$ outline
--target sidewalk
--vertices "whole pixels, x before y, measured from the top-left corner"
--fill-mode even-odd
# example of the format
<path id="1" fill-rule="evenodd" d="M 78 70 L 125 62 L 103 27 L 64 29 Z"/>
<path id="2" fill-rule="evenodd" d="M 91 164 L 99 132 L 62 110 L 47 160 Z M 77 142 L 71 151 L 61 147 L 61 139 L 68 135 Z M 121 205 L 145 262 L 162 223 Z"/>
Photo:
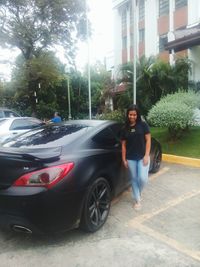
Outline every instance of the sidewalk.
<path id="1" fill-rule="evenodd" d="M 186 157 L 178 156 L 167 154 L 162 154 L 162 160 L 168 162 L 179 164 L 181 164 L 194 167 L 199 167 L 200 169 L 200 159 Z"/>

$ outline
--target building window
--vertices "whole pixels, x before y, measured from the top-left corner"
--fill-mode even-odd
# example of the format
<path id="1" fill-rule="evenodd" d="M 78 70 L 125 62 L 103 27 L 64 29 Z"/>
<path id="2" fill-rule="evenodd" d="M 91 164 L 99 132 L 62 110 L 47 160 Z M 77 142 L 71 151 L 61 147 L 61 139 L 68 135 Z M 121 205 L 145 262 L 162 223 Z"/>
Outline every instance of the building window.
<path id="1" fill-rule="evenodd" d="M 168 35 L 163 35 L 159 37 L 159 51 L 160 53 L 164 51 L 165 51 L 165 43 L 166 45 L 168 41 L 167 36 Z"/>
<path id="2" fill-rule="evenodd" d="M 169 13 L 169 0 L 159 0 L 159 16 L 168 15 Z"/>
<path id="3" fill-rule="evenodd" d="M 133 34 L 131 32 L 130 37 L 130 46 L 133 46 Z"/>
<path id="4" fill-rule="evenodd" d="M 188 5 L 187 0 L 175 0 L 175 9 L 178 9 Z"/>
<path id="5" fill-rule="evenodd" d="M 140 0 L 142 1 L 139 1 L 139 21 L 144 20 L 145 10 L 145 5 L 144 0 Z"/>
<path id="6" fill-rule="evenodd" d="M 133 25 L 133 14 L 132 7 L 130 7 L 130 25 Z"/>
<path id="7" fill-rule="evenodd" d="M 122 9 L 121 22 L 122 26 L 122 30 L 126 29 L 127 25 L 127 13 L 125 8 L 123 11 Z"/>
<path id="8" fill-rule="evenodd" d="M 127 37 L 125 35 L 122 39 L 122 49 L 127 49 Z"/>
<path id="9" fill-rule="evenodd" d="M 140 29 L 139 32 L 139 42 L 144 42 L 145 38 L 145 29 Z"/>

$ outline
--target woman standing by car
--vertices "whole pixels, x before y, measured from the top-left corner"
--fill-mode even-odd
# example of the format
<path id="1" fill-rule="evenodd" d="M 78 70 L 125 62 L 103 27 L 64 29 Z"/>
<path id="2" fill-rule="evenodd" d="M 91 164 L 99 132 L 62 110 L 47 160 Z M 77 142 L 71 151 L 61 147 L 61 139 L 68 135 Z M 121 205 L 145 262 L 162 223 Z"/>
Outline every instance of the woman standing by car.
<path id="1" fill-rule="evenodd" d="M 128 108 L 127 112 L 125 125 L 122 131 L 121 139 L 122 141 L 122 160 L 125 167 L 129 169 L 131 176 L 131 181 L 133 193 L 135 201 L 134 208 L 138 211 L 141 207 L 141 193 L 148 179 L 148 174 L 150 162 L 150 157 L 151 137 L 149 127 L 146 122 L 142 121 L 140 113 L 136 105 L 132 105 Z"/>

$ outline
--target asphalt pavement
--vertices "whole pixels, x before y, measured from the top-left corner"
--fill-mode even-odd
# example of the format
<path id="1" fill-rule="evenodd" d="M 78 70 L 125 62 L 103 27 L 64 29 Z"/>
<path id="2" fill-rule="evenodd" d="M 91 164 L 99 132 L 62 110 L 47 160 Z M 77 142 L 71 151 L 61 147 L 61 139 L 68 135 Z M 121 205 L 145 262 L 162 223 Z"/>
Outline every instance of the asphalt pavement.
<path id="1" fill-rule="evenodd" d="M 200 267 L 200 168 L 171 163 L 163 162 L 159 172 L 150 176 L 149 182 L 143 193 L 142 207 L 141 211 L 135 211 L 132 206 L 132 193 L 128 190 L 113 201 L 109 217 L 105 225 L 97 232 L 93 234 L 85 233 L 79 230 L 74 230 L 67 233 L 45 237 L 37 237 L 18 234 L 10 232 L 0 232 L 0 267 L 15 266 L 41 267 L 45 266 L 72 267 L 108 267 L 112 266 L 117 267 L 159 267 L 166 266 L 174 267 L 178 266 L 183 267 Z"/>

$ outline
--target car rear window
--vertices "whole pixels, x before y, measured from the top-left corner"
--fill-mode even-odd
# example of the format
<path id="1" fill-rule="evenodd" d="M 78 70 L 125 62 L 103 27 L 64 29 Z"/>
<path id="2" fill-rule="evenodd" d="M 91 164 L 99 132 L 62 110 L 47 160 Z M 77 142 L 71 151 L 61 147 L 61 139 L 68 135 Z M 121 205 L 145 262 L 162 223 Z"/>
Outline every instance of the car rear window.
<path id="1" fill-rule="evenodd" d="M 66 125 L 51 125 L 38 128 L 30 131 L 18 136 L 3 144 L 4 147 L 38 147 L 53 147 L 66 145 L 77 139 L 78 140 L 81 136 L 85 135 L 88 130 L 90 127 L 83 125 L 70 125 L 72 124 Z"/>

